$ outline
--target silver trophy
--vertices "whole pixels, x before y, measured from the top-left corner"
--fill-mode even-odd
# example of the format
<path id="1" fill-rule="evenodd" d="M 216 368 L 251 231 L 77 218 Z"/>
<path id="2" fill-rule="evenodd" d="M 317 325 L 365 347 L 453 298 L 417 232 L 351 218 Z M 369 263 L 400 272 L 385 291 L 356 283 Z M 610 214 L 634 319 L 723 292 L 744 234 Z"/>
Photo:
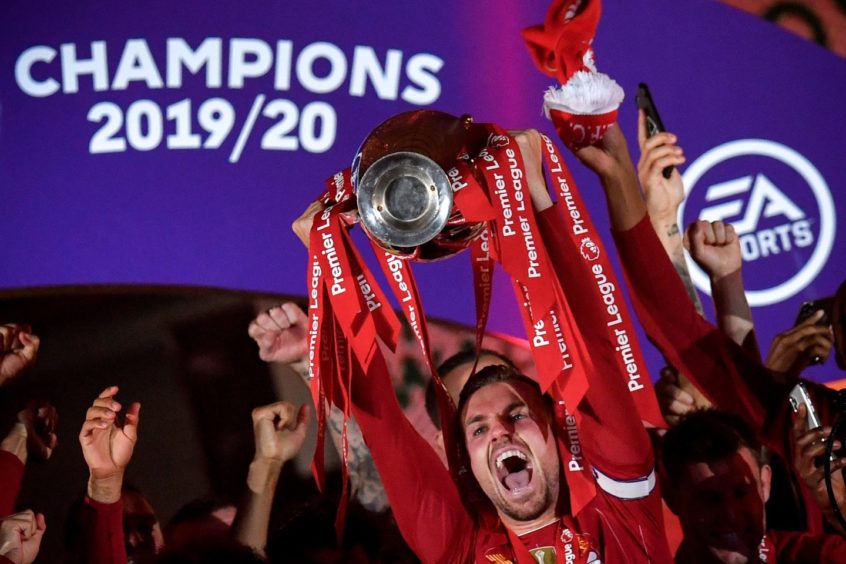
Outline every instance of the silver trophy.
<path id="1" fill-rule="evenodd" d="M 364 141 L 353 164 L 352 175 L 360 218 L 365 231 L 382 247 L 391 252 L 414 260 L 431 261 L 449 256 L 467 247 L 484 226 L 480 223 L 467 223 L 453 205 L 453 191 L 446 170 L 452 167 L 461 153 L 473 155 L 482 147 L 486 132 L 484 127 L 475 125 L 469 115 L 458 118 L 442 112 L 427 110 L 418 110 L 397 115 L 380 124 Z"/>

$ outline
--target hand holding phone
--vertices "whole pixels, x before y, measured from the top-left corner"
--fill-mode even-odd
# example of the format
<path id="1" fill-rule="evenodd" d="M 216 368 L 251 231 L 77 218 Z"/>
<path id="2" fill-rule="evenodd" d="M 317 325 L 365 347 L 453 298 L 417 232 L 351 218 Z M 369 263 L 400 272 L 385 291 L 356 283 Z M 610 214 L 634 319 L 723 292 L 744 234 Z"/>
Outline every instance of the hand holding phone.
<path id="1" fill-rule="evenodd" d="M 791 390 L 789 397 L 789 401 L 794 413 L 798 412 L 800 405 L 806 406 L 806 417 L 808 430 L 816 429 L 822 426 L 813 404 L 805 386 L 801 381 Z"/>
<path id="2" fill-rule="evenodd" d="M 804 301 L 801 305 L 794 325 L 798 325 L 807 319 L 818 310 L 823 310 L 823 316 L 817 324 L 820 325 L 828 325 L 831 323 L 832 311 L 834 303 L 834 295 L 828 297 L 811 301 Z"/>
<path id="3" fill-rule="evenodd" d="M 815 324 L 821 326 L 827 326 L 831 324 L 832 315 L 832 311 L 834 303 L 834 296 L 811 301 L 806 301 L 801 304 L 794 326 L 799 325 L 810 317 L 819 310 L 823 310 L 823 317 Z M 821 356 L 814 356 L 811 360 L 811 364 L 819 364 L 823 361 Z"/>
<path id="4" fill-rule="evenodd" d="M 644 111 L 646 118 L 647 136 L 651 137 L 666 130 L 660 117 L 647 85 L 644 83 L 640 83 L 637 90 L 636 99 L 637 106 Z M 664 178 L 669 179 L 672 174 L 674 166 L 667 166 L 662 172 Z"/>

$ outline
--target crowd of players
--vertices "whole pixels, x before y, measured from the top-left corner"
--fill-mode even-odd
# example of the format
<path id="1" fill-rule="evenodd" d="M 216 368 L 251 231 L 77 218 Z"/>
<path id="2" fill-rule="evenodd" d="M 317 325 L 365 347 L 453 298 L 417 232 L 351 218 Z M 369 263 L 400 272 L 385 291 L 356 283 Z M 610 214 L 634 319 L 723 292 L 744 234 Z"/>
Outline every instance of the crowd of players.
<path id="1" fill-rule="evenodd" d="M 552 400 L 507 358 L 488 350 L 461 352 L 440 365 L 439 373 L 457 408 L 452 428 L 443 430 L 431 384 L 426 403 L 438 431 L 435 442 L 426 441 L 403 414 L 388 378 L 352 382 L 352 414 L 346 438 L 354 507 L 347 520 L 365 519 L 368 513 L 391 515 L 406 545 L 363 545 L 352 530 L 339 542 L 330 529 L 316 524 L 331 511 L 268 530 L 281 468 L 300 452 L 313 406 L 296 406 L 282 400 L 253 410 L 255 454 L 247 473 L 244 496 L 238 507 L 208 498 L 189 503 L 162 529 L 146 496 L 123 479 L 140 436 L 141 405 L 119 403 L 117 386 L 108 386 L 93 400 L 80 427 L 79 444 L 90 474 L 87 489 L 68 517 L 66 562 L 364 562 L 368 561 L 481 562 L 846 562 L 846 535 L 830 502 L 820 461 L 836 411 L 834 391 L 800 378 L 809 363 L 827 358 L 835 345 L 831 322 L 820 310 L 777 337 L 764 360 L 756 344 L 751 313 L 743 291 L 739 240 L 730 223 L 697 221 L 684 232 L 676 224 L 684 193 L 678 170 L 665 179 L 663 169 L 685 163 L 675 136 L 666 132 L 647 138 L 641 114 L 639 164 L 633 164 L 620 128 L 612 125 L 602 142 L 576 151 L 576 157 L 596 174 L 605 194 L 614 237 L 637 316 L 646 334 L 669 362 L 655 388 L 669 429 L 645 429 L 622 379 L 601 367 L 614 353 L 594 348 L 595 369 L 587 396 L 570 411 L 579 414 L 578 440 L 594 493 L 578 512 L 571 511 L 564 436 Z M 28 460 L 48 460 L 57 443 L 55 410 L 49 403 L 25 405 L 0 445 L 0 564 L 34 562 L 46 527 L 45 516 L 15 505 Z M 289 364 L 308 381 L 305 314 L 288 302 L 258 315 L 248 328 L 263 361 Z M 544 184 L 529 180 L 529 193 L 561 284 L 592 284 L 567 266 L 569 259 L 555 242 L 562 234 L 566 211 L 553 202 Z M 16 377 L 36 360 L 40 339 L 21 324 L 1 326 L 0 384 Z M 703 319 L 684 264 L 683 247 L 710 277 L 717 325 Z M 823 425 L 809 430 L 804 406 L 795 414 L 787 398 L 798 382 L 803 381 Z M 531 130 L 514 133 L 528 169 L 541 170 L 540 136 Z M 846 459 L 838 455 L 831 462 L 835 497 L 846 497 L 842 474 Z M 459 446 L 458 469 L 447 469 L 443 432 Z M 306 245 L 315 206 L 294 222 L 294 230 Z M 337 424 L 328 426 L 338 449 L 342 443 Z M 344 417 L 337 409 L 327 405 L 330 423 Z"/>

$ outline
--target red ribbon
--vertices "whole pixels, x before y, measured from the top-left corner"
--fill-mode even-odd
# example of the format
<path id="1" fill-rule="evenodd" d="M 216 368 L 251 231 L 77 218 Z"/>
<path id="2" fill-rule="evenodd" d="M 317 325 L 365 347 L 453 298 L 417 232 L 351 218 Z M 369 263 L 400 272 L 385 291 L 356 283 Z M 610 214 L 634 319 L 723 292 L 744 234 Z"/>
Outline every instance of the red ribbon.
<path id="1" fill-rule="evenodd" d="M 515 139 L 493 125 L 487 146 L 475 159 L 462 158 L 447 173 L 454 189 L 456 210 L 452 222 L 489 222 L 480 236 L 470 245 L 476 303 L 476 345 L 480 348 L 489 311 L 494 261 L 499 261 L 512 278 L 542 387 L 557 402 L 556 420 L 562 445 L 562 460 L 570 490 L 571 511 L 575 516 L 595 495 L 595 485 L 586 460 L 566 459 L 565 453 L 578 446 L 578 406 L 587 389 L 594 368 L 571 306 L 553 269 L 533 211 L 523 161 Z M 324 398 L 343 409 L 345 420 L 349 417 L 351 378 L 367 378 L 369 370 L 386 370 L 377 341 L 394 348 L 400 323 L 349 237 L 352 188 L 349 169 L 333 176 L 320 200 L 329 207 L 315 216 L 309 241 L 312 266 L 309 275 L 309 369 L 313 377 L 312 394 L 322 420 Z M 609 327 L 608 339 L 618 335 L 611 330 L 625 330 L 630 338 L 632 355 L 642 370 L 646 368 L 636 344 L 631 321 L 603 247 L 561 157 L 548 138 L 544 137 L 544 156 L 550 176 L 572 217 L 570 243 L 577 246 L 586 261 L 574 268 L 595 268 L 597 264 L 614 284 L 613 298 L 620 321 Z M 379 247 L 371 240 L 377 259 L 420 346 L 426 364 L 433 377 L 444 429 L 451 426 L 454 406 L 434 366 L 424 312 L 408 257 L 398 256 Z M 638 382 L 643 388 L 629 387 L 644 415 L 654 412 L 660 418 L 646 373 Z M 591 315 L 612 314 L 602 295 L 583 297 L 592 305 L 589 312 L 582 303 L 575 311 Z M 342 355 L 326 354 L 325 346 L 347 351 Z M 617 364 L 624 375 L 628 366 L 621 357 Z M 347 439 L 344 431 L 343 455 L 346 467 Z M 342 526 L 344 506 L 339 508 L 338 527 Z M 454 453 L 456 444 L 446 444 L 447 453 Z M 344 467 L 344 496 L 349 491 Z M 444 433 L 445 442 L 453 435 Z"/>
<path id="2" fill-rule="evenodd" d="M 584 261 L 570 267 L 588 269 L 597 281 L 597 290 L 589 302 L 597 305 L 583 315 L 602 315 L 606 322 L 606 337 L 616 350 L 615 359 L 642 419 L 655 427 L 665 428 L 666 424 L 661 413 L 643 354 L 638 342 L 630 313 L 608 254 L 584 204 L 574 180 L 560 152 L 548 137 L 541 134 L 542 151 L 548 174 L 559 199 L 559 205 L 565 206 L 567 211 L 564 215 L 571 218 L 566 231 L 573 246 L 578 249 Z"/>

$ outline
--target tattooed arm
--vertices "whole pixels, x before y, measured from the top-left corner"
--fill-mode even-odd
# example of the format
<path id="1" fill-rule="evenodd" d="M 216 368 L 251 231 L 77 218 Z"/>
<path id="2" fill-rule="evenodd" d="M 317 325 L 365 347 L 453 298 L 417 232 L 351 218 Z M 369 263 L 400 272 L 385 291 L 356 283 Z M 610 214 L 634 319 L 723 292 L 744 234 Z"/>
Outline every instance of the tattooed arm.
<path id="1" fill-rule="evenodd" d="M 347 456 L 352 494 L 364 508 L 376 512 L 381 512 L 389 508 L 387 496 L 369 450 L 364 441 L 360 428 L 354 419 L 350 418 L 347 422 L 347 435 L 348 451 Z M 338 453 L 342 457 L 344 420 L 342 411 L 336 406 L 327 404 L 327 416 L 326 420 L 331 439 Z M 310 380 L 307 369 L 304 364 L 302 367 L 293 367 L 302 378 L 306 385 L 310 387 Z"/>
<path id="2" fill-rule="evenodd" d="M 678 210 L 685 196 L 681 176 L 677 167 L 685 161 L 682 148 L 676 144 L 677 138 L 673 133 L 660 133 L 652 137 L 647 137 L 645 115 L 642 109 L 639 113 L 638 138 L 641 154 L 638 164 L 638 177 L 643 190 L 647 209 L 654 229 L 684 284 L 697 310 L 702 314 L 703 308 L 691 279 L 684 256 L 683 234 L 678 224 Z M 669 166 L 674 166 L 673 171 L 669 179 L 663 177 L 663 170 Z"/>
<path id="3" fill-rule="evenodd" d="M 662 133 L 647 139 L 644 114 L 641 110 L 639 121 L 639 140 L 641 155 L 638 167 L 638 174 L 653 227 L 699 313 L 703 315 L 703 309 L 687 267 L 684 252 L 685 245 L 692 242 L 691 256 L 709 276 L 717 318 L 717 326 L 757 359 L 760 355 L 753 331 L 751 312 L 744 293 L 740 271 L 741 264 L 739 243 L 732 227 L 722 222 L 696 222 L 688 233 L 697 236 L 696 240 L 685 237 L 678 223 L 678 210 L 684 199 L 684 189 L 679 171 L 675 168 L 669 179 L 663 177 L 663 168 L 669 165 L 676 167 L 684 162 L 683 150 L 677 144 L 677 137 L 670 133 Z"/>
<path id="4" fill-rule="evenodd" d="M 680 278 L 697 312 L 703 316 L 703 307 L 688 270 L 684 253 L 683 234 L 678 224 L 678 210 L 684 199 L 684 189 L 678 168 L 685 160 L 681 147 L 676 145 L 677 137 L 671 133 L 660 133 L 652 137 L 647 137 L 645 112 L 639 110 L 638 139 L 641 153 L 638 165 L 638 178 L 644 193 L 645 204 L 654 230 Z M 669 365 L 662 370 L 658 388 L 663 413 L 668 422 L 676 420 L 695 407 L 704 407 L 711 404 L 675 367 Z M 663 393 L 668 391 L 691 402 L 664 401 Z M 670 179 L 664 178 L 663 170 L 668 166 L 674 166 Z"/>
<path id="5" fill-rule="evenodd" d="M 306 385 L 311 386 L 307 366 L 306 318 L 303 311 L 295 304 L 288 302 L 259 314 L 249 326 L 248 333 L 255 340 L 259 347 L 259 355 L 262 360 L 287 364 L 300 375 Z M 387 497 L 369 451 L 363 439 L 360 429 L 353 419 L 347 422 L 348 451 L 347 456 L 351 488 L 356 498 L 366 509 L 379 512 L 388 508 Z M 333 405 L 327 412 L 327 423 L 332 441 L 340 455 L 343 456 L 343 413 Z"/>

